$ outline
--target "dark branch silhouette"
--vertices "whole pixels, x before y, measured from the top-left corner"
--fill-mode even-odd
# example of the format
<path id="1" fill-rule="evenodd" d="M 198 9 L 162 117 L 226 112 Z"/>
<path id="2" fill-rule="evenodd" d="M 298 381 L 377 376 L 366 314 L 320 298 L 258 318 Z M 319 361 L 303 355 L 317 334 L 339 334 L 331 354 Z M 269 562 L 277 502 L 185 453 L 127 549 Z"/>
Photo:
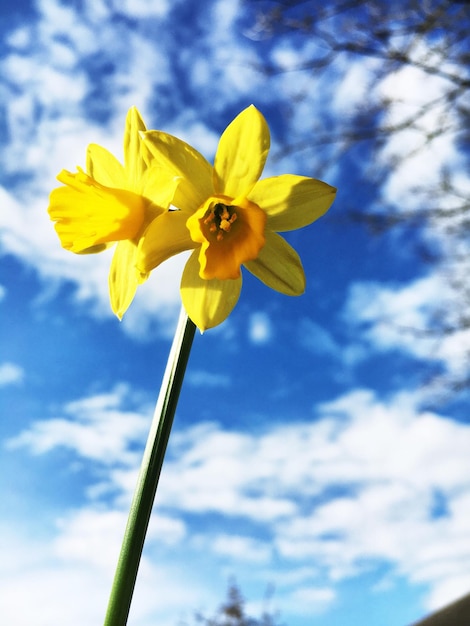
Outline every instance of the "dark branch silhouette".
<path id="1" fill-rule="evenodd" d="M 304 44 L 301 64 L 286 67 L 272 59 L 261 68 L 268 76 L 300 73 L 313 75 L 311 83 L 303 83 L 296 95 L 297 102 L 310 103 L 319 79 L 331 76 L 338 79 L 338 66 L 349 67 L 361 60 L 370 60 L 368 67 L 370 98 L 350 107 L 345 114 L 307 125 L 301 136 L 293 133 L 276 155 L 278 159 L 300 152 L 307 163 L 310 158 L 316 172 L 323 162 L 325 169 L 345 158 L 360 154 L 368 177 L 378 187 L 395 171 L 408 167 L 410 172 L 420 158 L 440 162 L 439 173 L 432 184 L 421 183 L 417 175 L 415 185 L 407 190 L 408 197 L 376 203 L 373 209 L 354 206 L 345 207 L 348 219 L 361 223 L 377 235 L 399 228 L 412 235 L 408 238 L 418 245 L 421 259 L 430 263 L 445 276 L 445 281 L 453 291 L 453 297 L 439 309 L 439 294 L 436 294 L 436 315 L 431 328 L 415 329 L 416 335 L 431 333 L 443 340 L 461 337 L 460 358 L 467 356 L 468 368 L 445 381 L 447 388 L 456 391 L 470 389 L 470 340 L 464 338 L 463 332 L 470 328 L 470 208 L 469 185 L 462 180 L 463 164 L 457 170 L 454 162 L 445 162 L 442 146 L 451 145 L 469 170 L 470 121 L 470 12 L 466 0 L 399 0 L 395 2 L 334 0 L 324 5 L 313 0 L 246 0 L 246 5 L 254 14 L 253 24 L 247 35 L 256 40 Z M 439 89 L 420 92 L 422 100 L 416 103 L 406 94 L 381 96 L 380 87 L 386 79 L 400 76 L 404 70 L 416 72 L 420 80 L 439 80 Z"/>

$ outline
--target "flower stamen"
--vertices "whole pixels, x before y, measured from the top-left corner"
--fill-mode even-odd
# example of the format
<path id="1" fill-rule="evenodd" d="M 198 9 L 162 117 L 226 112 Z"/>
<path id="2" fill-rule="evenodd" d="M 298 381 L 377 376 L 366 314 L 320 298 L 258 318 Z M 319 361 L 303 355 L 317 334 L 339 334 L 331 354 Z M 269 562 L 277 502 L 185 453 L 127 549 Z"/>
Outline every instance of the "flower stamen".
<path id="1" fill-rule="evenodd" d="M 230 232 L 232 225 L 237 219 L 236 206 L 226 205 L 222 203 L 216 203 L 213 208 L 210 209 L 204 220 L 204 224 L 209 227 L 209 232 L 214 233 L 216 236 L 217 241 L 222 241 L 225 234 Z"/>

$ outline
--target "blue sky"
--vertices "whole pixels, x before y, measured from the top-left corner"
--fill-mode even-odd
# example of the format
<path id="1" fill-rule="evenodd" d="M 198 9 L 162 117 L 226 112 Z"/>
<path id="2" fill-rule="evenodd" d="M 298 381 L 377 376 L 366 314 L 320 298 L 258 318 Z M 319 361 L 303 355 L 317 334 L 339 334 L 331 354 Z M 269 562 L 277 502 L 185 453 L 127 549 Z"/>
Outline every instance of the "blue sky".
<path id="1" fill-rule="evenodd" d="M 298 299 L 277 294 L 246 273 L 240 303 L 224 325 L 196 337 L 164 467 L 129 622 L 131 626 L 176 625 L 201 610 L 210 616 L 224 599 L 228 580 L 235 576 L 252 615 L 260 615 L 268 585 L 275 589 L 271 604 L 288 626 L 334 626 L 359 623 L 403 626 L 470 590 L 469 415 L 463 398 L 448 403 L 438 384 L 427 385 L 430 375 L 453 376 L 466 371 L 465 346 L 470 346 L 469 332 L 451 333 L 440 343 L 425 333 L 419 340 L 409 329 L 429 330 L 439 305 L 455 306 L 457 296 L 441 266 L 422 263 L 415 243 L 430 240 L 445 254 L 449 242 L 436 230 L 393 231 L 377 238 L 346 217 L 351 205 L 372 211 L 385 205 L 398 212 L 422 207 L 424 199 L 413 187 L 435 181 L 441 167 L 446 164 L 465 187 L 465 161 L 451 132 L 405 160 L 417 139 L 407 130 L 385 144 L 374 160 L 364 147 L 335 160 L 329 147 L 281 155 L 286 144 L 314 141 L 315 128 L 335 128 L 366 99 L 394 97 L 388 120 L 396 122 L 444 89 L 442 81 L 405 68 L 370 86 L 375 60 L 338 58 L 326 74 L 281 71 L 267 76 L 258 69 L 264 62 L 289 71 L 307 57 L 315 43 L 294 38 L 264 39 L 257 36 L 251 5 L 232 0 L 101 0 L 61 3 L 55 0 L 2 5 L 0 25 L 0 314 L 2 319 L 0 353 L 0 488 L 0 619 L 16 626 L 101 624 L 140 460 L 179 309 L 179 280 L 185 257 L 173 259 L 152 274 L 121 323 L 111 315 L 106 287 L 110 255 L 77 256 L 62 250 L 45 210 L 58 171 L 84 165 L 87 143 L 99 143 L 120 157 L 125 114 L 132 104 L 139 108 L 149 128 L 160 128 L 190 142 L 211 161 L 221 132 L 239 111 L 253 102 L 264 114 L 271 129 L 272 156 L 263 175 L 291 173 L 320 177 L 339 188 L 331 211 L 311 227 L 286 235 L 303 260 L 307 278 L 307 293 Z M 399 157 L 396 169 L 386 169 L 389 157 Z M 423 128 L 437 123 L 433 118 L 422 120 Z"/>

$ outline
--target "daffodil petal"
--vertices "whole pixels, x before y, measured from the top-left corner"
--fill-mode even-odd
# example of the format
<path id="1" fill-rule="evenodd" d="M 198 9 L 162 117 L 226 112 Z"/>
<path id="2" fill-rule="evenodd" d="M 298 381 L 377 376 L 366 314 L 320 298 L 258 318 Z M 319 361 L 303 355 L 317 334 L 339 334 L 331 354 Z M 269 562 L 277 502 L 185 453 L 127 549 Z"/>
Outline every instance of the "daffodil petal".
<path id="1" fill-rule="evenodd" d="M 174 197 L 179 181 L 176 177 L 172 177 L 168 172 L 157 164 L 153 163 L 143 174 L 140 183 L 141 191 L 142 195 L 152 203 L 154 207 L 159 208 L 163 211 L 168 209 L 173 202 Z"/>
<path id="2" fill-rule="evenodd" d="M 136 268 L 137 246 L 132 241 L 127 240 L 118 242 L 112 260 L 109 275 L 109 288 L 111 307 L 116 316 L 121 319 L 131 303 L 135 295 L 138 285 L 145 281 L 148 275 L 138 272 Z"/>
<path id="3" fill-rule="evenodd" d="M 142 156 L 141 147 L 142 140 L 139 133 L 147 129 L 140 114 L 136 107 L 131 107 L 128 112 L 126 119 L 124 138 L 124 158 L 125 168 L 128 175 L 128 182 L 132 191 L 139 191 L 140 180 L 146 168 L 146 164 Z"/>
<path id="4" fill-rule="evenodd" d="M 288 295 L 301 295 L 305 289 L 305 276 L 301 261 L 297 253 L 281 236 L 274 232 L 266 231 L 266 243 L 255 260 L 247 262 L 244 264 L 247 269 L 269 287 L 282 293 Z"/>
<path id="5" fill-rule="evenodd" d="M 287 174 L 258 181 L 249 195 L 249 199 L 259 205 L 268 215 L 268 227 L 273 230 L 282 232 L 301 228 L 313 222 L 324 214 L 330 207 L 335 197 L 336 189 L 324 182 L 311 178 Z"/>
<path id="6" fill-rule="evenodd" d="M 127 188 L 127 176 L 123 166 L 108 150 L 97 144 L 90 144 L 87 149 L 87 173 L 96 181 L 108 187 L 121 188 Z"/>
<path id="7" fill-rule="evenodd" d="M 217 326 L 225 320 L 231 312 L 236 304 L 240 294 L 242 282 L 241 277 L 234 280 L 205 280 L 200 278 L 199 271 L 198 251 L 196 249 L 189 258 L 182 275 L 181 290 L 182 303 L 189 317 L 201 331 Z"/>
<path id="8" fill-rule="evenodd" d="M 98 244 L 111 243 L 119 240 L 130 239 L 137 235 L 144 221 L 145 213 L 144 201 L 142 197 L 128 190 L 105 187 L 80 170 L 74 174 L 62 169 L 57 178 L 66 185 L 55 189 L 51 192 L 48 210 L 51 220 L 55 222 L 55 227 L 63 247 L 78 254 Z"/>
<path id="9" fill-rule="evenodd" d="M 255 107 L 251 105 L 239 114 L 229 125 L 221 136 L 214 161 L 214 188 L 216 193 L 234 197 L 247 195 L 262 173 L 270 146 L 270 138 L 269 129 L 265 119 Z"/>
<path id="10" fill-rule="evenodd" d="M 191 240 L 189 231 L 186 226 L 187 214 L 180 211 L 167 211 L 159 216 L 151 222 L 140 241 L 138 250 L 137 261 L 137 267 L 144 273 L 149 272 L 167 259 L 174 255 L 186 250 L 194 249 L 198 244 Z"/>
<path id="11" fill-rule="evenodd" d="M 173 177 L 177 177 L 180 181 L 174 197 L 173 204 L 181 210 L 190 213 L 194 212 L 205 200 L 209 196 L 213 194 L 212 179 L 212 167 L 202 155 L 188 144 L 173 136 L 159 131 L 148 131 L 141 135 L 157 163 L 165 169 Z"/>

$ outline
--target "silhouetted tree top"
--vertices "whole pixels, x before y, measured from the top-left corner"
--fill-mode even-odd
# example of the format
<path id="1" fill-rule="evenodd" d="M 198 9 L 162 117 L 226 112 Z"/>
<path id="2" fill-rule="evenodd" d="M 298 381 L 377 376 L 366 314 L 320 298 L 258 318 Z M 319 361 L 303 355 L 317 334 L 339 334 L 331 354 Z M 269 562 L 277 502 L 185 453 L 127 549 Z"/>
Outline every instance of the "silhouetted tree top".
<path id="1" fill-rule="evenodd" d="M 241 592 L 238 586 L 235 582 L 230 582 L 227 591 L 227 596 L 214 617 L 208 618 L 198 613 L 195 617 L 196 623 L 205 626 L 281 626 L 275 614 L 266 609 L 258 619 L 247 615 L 245 608 L 245 602 Z M 267 594 L 267 600 L 270 594 Z"/>

